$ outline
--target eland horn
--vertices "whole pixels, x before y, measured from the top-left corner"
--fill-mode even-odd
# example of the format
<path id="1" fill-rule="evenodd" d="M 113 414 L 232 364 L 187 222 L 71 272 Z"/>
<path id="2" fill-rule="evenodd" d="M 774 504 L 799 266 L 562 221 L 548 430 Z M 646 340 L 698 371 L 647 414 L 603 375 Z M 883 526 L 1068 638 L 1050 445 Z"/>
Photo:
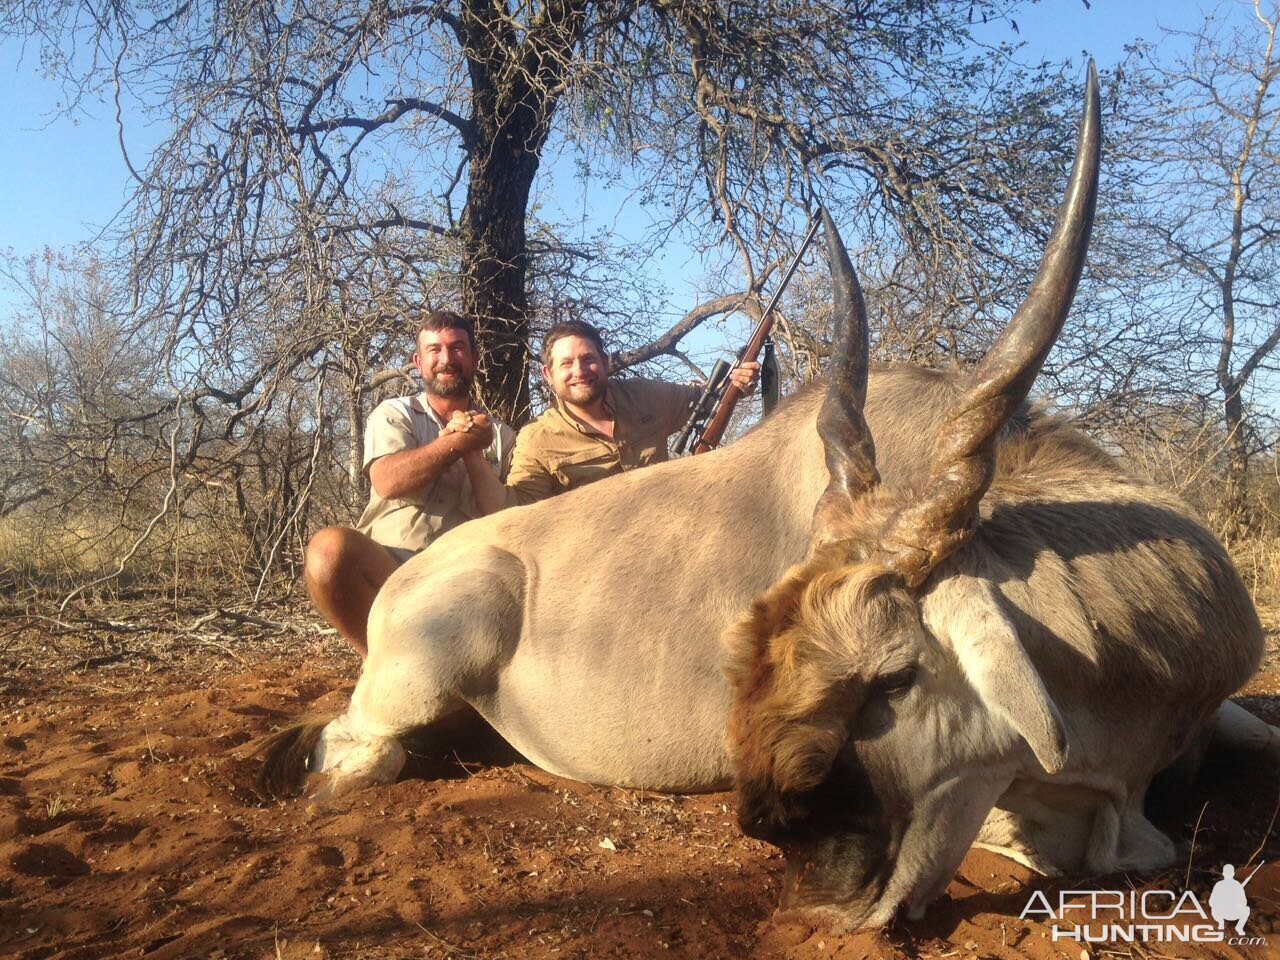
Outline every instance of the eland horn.
<path id="1" fill-rule="evenodd" d="M 1068 314 L 1084 266 L 1094 217 L 1101 152 L 1100 105 L 1096 69 L 1090 60 L 1085 95 L 1085 107 L 1066 195 L 1029 293 L 1002 334 L 974 370 L 959 399 L 945 419 L 935 443 L 929 480 L 922 498 L 902 511 L 888 527 L 879 547 L 886 563 L 913 586 L 919 585 L 939 563 L 973 534 L 979 504 L 994 475 L 994 438 L 1013 412 L 1023 403 Z"/>
<path id="2" fill-rule="evenodd" d="M 826 393 L 817 420 L 817 430 L 822 440 L 830 479 L 814 513 L 815 538 L 822 539 L 831 526 L 832 514 L 844 511 L 852 498 L 879 483 L 873 440 L 862 413 L 866 397 L 868 370 L 868 333 L 865 303 L 859 283 L 841 238 L 827 210 L 823 208 L 821 212 L 834 291 L 832 358 L 828 368 Z"/>

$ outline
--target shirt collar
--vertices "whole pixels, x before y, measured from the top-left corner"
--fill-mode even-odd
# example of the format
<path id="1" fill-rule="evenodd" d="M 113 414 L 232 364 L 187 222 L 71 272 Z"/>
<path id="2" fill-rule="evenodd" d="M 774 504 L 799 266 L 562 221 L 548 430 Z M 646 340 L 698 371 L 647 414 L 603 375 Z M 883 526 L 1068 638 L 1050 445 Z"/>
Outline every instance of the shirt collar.
<path id="1" fill-rule="evenodd" d="M 553 393 L 551 400 L 551 408 L 570 426 L 585 436 L 609 439 L 594 431 L 563 407 Z M 611 380 L 605 382 L 604 405 L 606 412 L 615 420 L 615 437 L 617 428 L 617 419 Z"/>
<path id="2" fill-rule="evenodd" d="M 424 390 L 411 399 L 411 404 L 416 404 L 419 409 L 428 416 L 442 429 L 447 425 L 447 421 L 440 416 L 429 403 L 427 394 Z M 481 413 L 489 414 L 487 408 L 477 400 L 471 399 L 471 407 Z"/>

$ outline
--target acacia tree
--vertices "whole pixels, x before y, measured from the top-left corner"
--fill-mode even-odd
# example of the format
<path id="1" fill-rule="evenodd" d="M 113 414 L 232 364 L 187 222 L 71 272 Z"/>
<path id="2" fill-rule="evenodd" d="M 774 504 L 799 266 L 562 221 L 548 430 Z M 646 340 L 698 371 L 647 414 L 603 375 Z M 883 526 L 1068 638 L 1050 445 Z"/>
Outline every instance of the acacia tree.
<path id="1" fill-rule="evenodd" d="M 305 502 L 319 456 L 359 482 L 359 441 L 366 407 L 406 369 L 406 309 L 459 304 L 478 320 L 484 398 L 516 423 L 529 413 L 528 343 L 544 324 L 567 313 L 604 321 L 624 366 L 680 359 L 690 330 L 734 310 L 758 311 L 760 292 L 818 198 L 835 210 L 873 285 L 914 288 L 899 301 L 928 308 L 939 323 L 935 348 L 956 355 L 1022 293 L 1067 167 L 1080 86 L 1074 70 L 1014 67 L 1000 50 L 968 49 L 969 24 L 1000 11 L 990 0 L 867 3 L 859 0 L 710 4 L 688 0 L 456 0 L 435 4 L 259 5 L 194 0 L 171 7 L 117 0 L 34 0 L 0 10 L 0 29 L 29 37 L 69 89 L 68 104 L 103 91 L 122 105 L 122 143 L 129 142 L 129 116 L 149 115 L 167 134 L 145 158 L 126 153 L 138 185 L 119 221 L 117 317 L 124 337 L 157 345 L 157 390 L 135 398 L 135 422 L 164 422 L 165 470 L 177 502 L 190 484 L 251 486 L 238 457 L 269 451 L 282 429 L 307 433 L 285 473 L 259 478 L 263 494 Z M 732 266 L 724 283 L 674 321 L 660 320 L 658 293 L 633 266 L 663 244 L 661 231 L 646 250 L 623 250 L 604 239 L 572 241 L 538 214 L 533 188 L 551 149 L 572 154 L 596 176 L 627 178 L 668 223 L 681 223 Z M 269 563 L 287 530 L 295 557 L 304 533 L 293 510 L 257 507 L 246 493 L 234 506 Z M 355 482 L 338 498 L 358 499 Z"/>
<path id="2" fill-rule="evenodd" d="M 1250 413 L 1250 395 L 1259 378 L 1275 373 L 1273 357 L 1280 343 L 1280 201 L 1280 51 L 1276 45 L 1280 6 L 1253 0 L 1251 21 L 1242 26 L 1228 26 L 1222 13 L 1210 15 L 1198 32 L 1172 35 L 1190 44 L 1189 53 L 1165 64 L 1151 58 L 1148 48 L 1136 52 L 1126 93 L 1138 118 L 1132 150 L 1139 162 L 1148 204 L 1132 226 L 1144 236 L 1156 258 L 1151 271 L 1163 280 L 1150 301 L 1158 309 L 1177 317 L 1192 375 L 1217 394 L 1226 439 L 1227 515 L 1247 519 L 1249 461 L 1264 443 Z"/>
<path id="3" fill-rule="evenodd" d="M 169 7 L 102 0 L 38 2 L 6 6 L 6 30 L 40 39 L 44 61 L 68 80 L 74 100 L 100 83 L 118 98 L 133 99 L 172 131 L 137 171 L 138 189 L 125 220 L 137 303 L 164 316 L 174 338 L 203 348 L 247 341 L 283 299 L 291 304 L 299 352 L 331 339 L 337 312 L 358 309 L 349 278 L 361 275 L 372 300 L 391 294 L 402 305 L 454 299 L 478 321 L 484 354 L 481 383 L 491 406 L 516 421 L 528 414 L 527 355 L 532 323 L 529 294 L 540 257 L 568 258 L 572 269 L 590 271 L 590 252 L 556 240 L 530 242 L 531 195 L 548 141 L 571 143 L 602 163 L 626 163 L 649 194 L 671 205 L 671 217 L 702 225 L 708 243 L 727 237 L 740 254 L 744 296 L 751 297 L 791 220 L 788 208 L 811 201 L 807 171 L 822 166 L 849 210 L 867 229 L 896 232 L 914 244 L 974 245 L 1007 254 L 1009 236 L 1036 220 L 1030 182 L 1038 173 L 1035 149 L 1013 156 L 1013 125 L 984 118 L 993 92 L 1027 83 L 962 50 L 971 23 L 1002 12 L 993 0 L 866 3 L 860 0 L 711 4 L 689 0 L 465 0 L 428 4 L 334 2 L 303 6 L 188 2 Z M 700 308 L 679 326 L 685 331 L 717 310 Z"/>

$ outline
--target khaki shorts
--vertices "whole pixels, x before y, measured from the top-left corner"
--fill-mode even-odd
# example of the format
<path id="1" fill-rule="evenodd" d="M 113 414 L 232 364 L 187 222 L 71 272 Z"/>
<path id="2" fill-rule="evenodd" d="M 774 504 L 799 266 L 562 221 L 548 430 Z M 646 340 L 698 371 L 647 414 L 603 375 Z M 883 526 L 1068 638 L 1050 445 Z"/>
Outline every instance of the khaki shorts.
<path id="1" fill-rule="evenodd" d="M 419 552 L 411 549 L 384 545 L 379 544 L 389 553 L 397 567 L 404 564 L 408 560 Z"/>

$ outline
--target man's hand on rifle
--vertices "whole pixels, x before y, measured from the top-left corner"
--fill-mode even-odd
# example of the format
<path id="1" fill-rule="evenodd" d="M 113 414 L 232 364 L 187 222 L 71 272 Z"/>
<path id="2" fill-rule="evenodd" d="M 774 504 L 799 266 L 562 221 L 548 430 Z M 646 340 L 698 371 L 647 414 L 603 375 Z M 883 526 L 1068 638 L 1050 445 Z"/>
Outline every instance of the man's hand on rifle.
<path id="1" fill-rule="evenodd" d="M 730 381 L 745 395 L 751 395 L 756 389 L 759 379 L 761 368 L 761 363 L 753 361 L 748 361 L 739 364 L 732 369 L 729 374 Z"/>

